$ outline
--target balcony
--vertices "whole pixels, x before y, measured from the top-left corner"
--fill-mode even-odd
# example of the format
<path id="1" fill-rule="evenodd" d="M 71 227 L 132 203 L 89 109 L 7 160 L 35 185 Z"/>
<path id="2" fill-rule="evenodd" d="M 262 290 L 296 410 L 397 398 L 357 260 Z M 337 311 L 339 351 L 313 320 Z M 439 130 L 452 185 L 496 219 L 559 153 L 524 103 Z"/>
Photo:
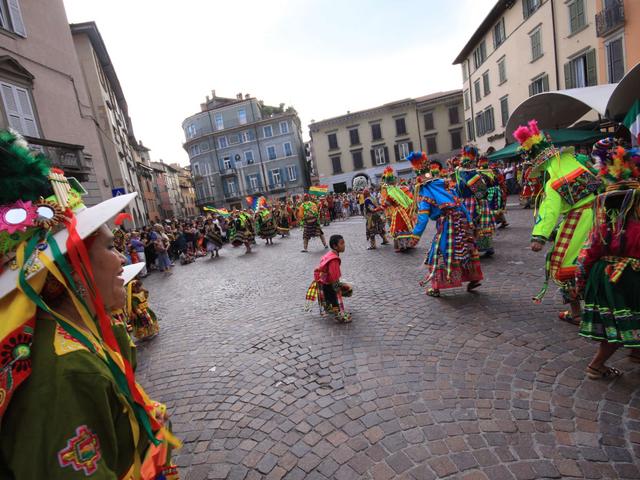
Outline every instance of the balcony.
<path id="1" fill-rule="evenodd" d="M 227 200 L 235 200 L 240 198 L 241 196 L 239 191 L 225 191 L 224 194 L 224 198 Z"/>
<path id="2" fill-rule="evenodd" d="M 611 6 L 602 10 L 596 14 L 596 30 L 598 38 L 606 36 L 620 27 L 624 25 L 625 21 L 624 10 L 624 0 L 614 0 Z"/>
<path id="3" fill-rule="evenodd" d="M 197 198 L 196 201 L 196 205 L 199 207 L 209 206 L 213 206 L 215 203 L 215 199 L 212 195 L 207 197 Z"/>
<path id="4" fill-rule="evenodd" d="M 264 189 L 262 186 L 251 187 L 253 186 L 248 186 L 246 189 L 248 195 L 254 195 L 260 193 L 261 193 L 265 190 Z"/>
<path id="5" fill-rule="evenodd" d="M 45 139 L 25 136 L 30 147 L 43 153 L 50 161 L 52 166 L 62 169 L 68 176 L 74 176 L 81 181 L 86 181 L 87 175 L 91 170 L 87 163 L 90 157 L 83 152 L 84 146 L 64 143 Z"/>
<path id="6" fill-rule="evenodd" d="M 272 192 L 277 192 L 284 191 L 286 188 L 286 184 L 285 186 L 284 182 L 277 182 L 279 183 L 274 183 L 269 185 L 269 191 Z"/>
<path id="7" fill-rule="evenodd" d="M 237 175 L 237 169 L 235 168 L 225 168 L 220 171 L 221 176 L 225 177 Z"/>

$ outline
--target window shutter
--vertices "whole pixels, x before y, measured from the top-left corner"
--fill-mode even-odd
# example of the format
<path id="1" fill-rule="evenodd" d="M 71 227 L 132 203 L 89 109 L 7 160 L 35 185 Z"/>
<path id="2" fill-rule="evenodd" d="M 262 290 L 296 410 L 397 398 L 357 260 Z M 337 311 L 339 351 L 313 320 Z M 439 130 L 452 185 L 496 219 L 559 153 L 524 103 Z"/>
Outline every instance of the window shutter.
<path id="1" fill-rule="evenodd" d="M 250 177 L 251 176 L 247 175 L 245 177 L 245 184 L 248 192 L 249 190 L 250 192 L 251 186 Z"/>
<path id="2" fill-rule="evenodd" d="M 296 180 L 298 176 L 298 172 L 297 165 L 294 165 L 292 169 L 292 170 L 294 174 L 294 178 L 290 179 L 293 181 Z"/>
<path id="3" fill-rule="evenodd" d="M 548 75 L 545 75 L 542 80 L 543 86 L 543 92 L 545 92 L 549 91 L 549 80 Z"/>
<path id="4" fill-rule="evenodd" d="M 26 29 L 23 20 L 18 0 L 8 0 L 7 2 L 9 9 L 9 14 L 11 18 L 12 23 L 14 32 L 21 36 L 26 37 Z"/>
<path id="5" fill-rule="evenodd" d="M 26 89 L 15 87 L 16 94 L 18 101 L 18 106 L 21 111 L 24 128 L 26 136 L 39 137 L 34 114 L 31 104 L 29 93 Z"/>
<path id="6" fill-rule="evenodd" d="M 413 152 L 413 142 L 408 142 L 408 147 L 409 153 Z M 404 158 L 401 160 L 405 160 Z"/>
<path id="7" fill-rule="evenodd" d="M 388 150 L 388 147 L 385 146 L 384 149 L 384 159 L 385 163 L 389 163 L 390 162 Z"/>
<path id="8" fill-rule="evenodd" d="M 586 57 L 587 79 L 587 86 L 593 86 L 597 85 L 597 74 L 596 53 L 595 49 L 591 49 L 591 50 L 587 52 Z"/>
<path id="9" fill-rule="evenodd" d="M 400 161 L 399 148 L 398 144 L 394 145 L 394 150 L 395 158 L 396 162 Z"/>
<path id="10" fill-rule="evenodd" d="M 371 149 L 370 152 L 371 158 L 371 162 L 372 166 L 374 166 L 376 165 L 375 158 L 375 153 L 373 149 Z"/>
<path id="11" fill-rule="evenodd" d="M 280 183 L 283 184 L 285 183 L 285 177 L 286 179 L 285 172 L 286 174 L 285 170 L 286 170 L 285 168 L 281 168 L 280 171 Z"/>
<path id="12" fill-rule="evenodd" d="M 15 95 L 15 91 L 13 85 L 2 83 L 1 85 L 2 97 L 10 127 L 20 133 L 25 134 L 22 124 L 21 117 L 21 113 L 19 109 L 17 100 Z"/>
<path id="13" fill-rule="evenodd" d="M 573 85 L 571 71 L 571 62 L 564 63 L 565 88 L 565 89 L 569 89 L 573 88 Z"/>
<path id="14" fill-rule="evenodd" d="M 530 83 L 529 86 L 529 97 L 533 96 L 534 92 L 533 94 L 533 83 Z"/>
<path id="15" fill-rule="evenodd" d="M 268 172 L 269 185 L 274 185 L 273 174 L 273 173 L 270 169 Z"/>

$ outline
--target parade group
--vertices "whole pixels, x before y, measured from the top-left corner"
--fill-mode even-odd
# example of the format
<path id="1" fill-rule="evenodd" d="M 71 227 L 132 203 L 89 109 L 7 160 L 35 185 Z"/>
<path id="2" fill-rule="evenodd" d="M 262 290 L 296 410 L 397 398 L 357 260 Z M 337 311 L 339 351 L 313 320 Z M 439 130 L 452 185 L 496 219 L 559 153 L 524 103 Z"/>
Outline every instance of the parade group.
<path id="1" fill-rule="evenodd" d="M 172 434 L 165 406 L 150 399 L 135 379 L 136 357 L 131 335 L 142 341 L 157 335 L 159 327 L 141 280 L 152 268 L 169 275 L 175 263 L 189 264 L 199 257 L 210 257 L 213 264 L 226 244 L 251 250 L 259 237 L 269 246 L 276 237 L 286 238 L 292 228 L 301 227 L 304 253 L 316 236 L 327 251 L 315 269 L 306 296 L 308 308 L 317 303 L 323 313 L 344 324 L 352 320 L 342 301 L 354 293 L 351 285 L 342 279 L 341 258 L 347 247 L 341 234 L 326 239 L 322 227 L 334 220 L 363 214 L 368 249 L 378 249 L 377 237 L 400 254 L 416 247 L 430 220 L 436 225 L 425 261 L 427 273 L 421 283 L 430 297 L 439 297 L 444 290 L 465 286 L 470 293 L 480 287 L 483 276 L 480 258 L 495 255 L 493 237 L 497 228 L 507 228 L 506 201 L 518 174 L 513 169 L 491 161 L 470 144 L 444 164 L 418 151 L 407 156 L 415 175 L 410 179 L 399 178 L 391 166 L 384 170 L 380 184 L 360 191 L 331 195 L 324 186 L 311 187 L 310 194 L 269 205 L 264 198 L 247 198 L 248 208 L 243 211 L 208 208 L 203 216 L 191 221 L 166 221 L 138 231 L 123 228 L 128 215 L 122 213 L 136 193 L 119 196 L 87 209 L 82 202 L 83 186 L 51 166 L 41 153 L 30 151 L 21 137 L 0 131 L 0 432 L 0 478 L 79 478 L 96 474 L 101 478 L 168 480 L 179 478 L 170 452 L 181 444 Z M 533 120 L 514 132 L 523 161 L 521 170 L 521 205 L 535 208 L 529 248 L 539 252 L 548 244 L 544 285 L 534 300 L 540 303 L 551 281 L 557 285 L 570 309 L 558 317 L 579 326 L 579 335 L 599 341 L 598 351 L 585 370 L 590 379 L 621 376 L 622 372 L 606 363 L 620 346 L 631 348 L 630 360 L 640 361 L 635 349 L 640 346 L 640 154 L 620 139 L 602 138 L 586 156 L 571 148 L 556 148 Z M 115 217 L 116 228 L 106 227 Z"/>

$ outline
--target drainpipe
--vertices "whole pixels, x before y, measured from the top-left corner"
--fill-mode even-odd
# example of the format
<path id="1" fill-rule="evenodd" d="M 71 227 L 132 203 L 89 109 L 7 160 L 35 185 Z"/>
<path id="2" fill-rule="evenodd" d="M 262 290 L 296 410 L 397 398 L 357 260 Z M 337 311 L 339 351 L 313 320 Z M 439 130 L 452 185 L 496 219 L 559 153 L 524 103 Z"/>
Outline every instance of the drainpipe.
<path id="1" fill-rule="evenodd" d="M 556 80 L 556 90 L 559 90 L 560 83 L 559 80 L 560 76 L 559 71 L 559 65 L 557 55 L 557 37 L 555 15 L 555 7 L 554 0 L 550 0 L 551 15 L 553 35 L 554 60 Z"/>
<path id="2" fill-rule="evenodd" d="M 466 63 L 467 73 L 469 85 L 471 117 L 472 130 L 474 134 L 473 140 L 476 140 L 477 136 L 475 130 L 474 104 L 474 93 L 473 84 L 470 67 L 470 62 L 467 58 Z M 472 139 L 468 138 L 467 141 L 471 143 Z M 464 101 L 464 91 L 463 93 L 463 103 Z"/>

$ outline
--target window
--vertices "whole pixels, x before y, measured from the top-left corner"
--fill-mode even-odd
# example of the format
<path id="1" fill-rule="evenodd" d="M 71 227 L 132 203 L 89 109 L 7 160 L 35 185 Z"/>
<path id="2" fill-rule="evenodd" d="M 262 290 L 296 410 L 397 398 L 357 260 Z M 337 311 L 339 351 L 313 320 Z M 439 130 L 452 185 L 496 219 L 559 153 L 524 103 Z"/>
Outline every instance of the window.
<path id="1" fill-rule="evenodd" d="M 450 106 L 448 110 L 449 116 L 449 121 L 450 125 L 455 125 L 459 123 L 460 123 L 459 118 L 459 110 L 457 105 L 455 106 Z"/>
<path id="2" fill-rule="evenodd" d="M 234 195 L 236 192 L 236 185 L 234 180 L 232 179 L 228 179 L 227 182 L 227 191 L 229 195 Z"/>
<path id="3" fill-rule="evenodd" d="M 437 146 L 437 135 L 430 135 L 426 137 L 426 142 L 427 154 L 434 154 L 438 153 Z"/>
<path id="4" fill-rule="evenodd" d="M 269 160 L 274 160 L 277 158 L 276 147 L 274 146 L 268 146 L 267 149 L 267 155 Z"/>
<path id="5" fill-rule="evenodd" d="M 190 154 L 192 157 L 200 154 L 200 150 L 199 145 L 198 146 L 197 144 L 190 147 Z"/>
<path id="6" fill-rule="evenodd" d="M 364 165 L 363 164 L 363 160 L 362 151 L 361 150 L 352 152 L 352 158 L 353 162 L 354 170 L 362 169 Z"/>
<path id="7" fill-rule="evenodd" d="M 502 127 L 505 127 L 508 121 L 509 116 L 508 97 L 509 96 L 505 96 L 500 99 L 501 117 L 501 123 Z"/>
<path id="8" fill-rule="evenodd" d="M 474 83 L 474 88 L 475 98 L 476 102 L 479 102 L 481 99 L 481 89 L 480 80 L 476 80 Z"/>
<path id="9" fill-rule="evenodd" d="M 263 134 L 265 138 L 269 138 L 273 136 L 273 130 L 271 125 L 267 125 L 263 127 Z"/>
<path id="10" fill-rule="evenodd" d="M 424 129 L 428 131 L 428 130 L 432 130 L 436 127 L 434 127 L 434 123 L 433 112 L 429 112 L 425 113 L 423 118 L 424 120 Z"/>
<path id="11" fill-rule="evenodd" d="M 227 138 L 223 136 L 218 138 L 218 146 L 220 149 L 224 149 L 228 147 L 228 145 Z"/>
<path id="12" fill-rule="evenodd" d="M 9 126 L 24 136 L 39 137 L 39 133 L 30 97 L 30 93 L 27 89 L 10 84 L 11 83 L 0 82 L 2 98 Z"/>
<path id="13" fill-rule="evenodd" d="M 467 138 L 470 140 L 474 140 L 475 139 L 475 135 L 474 124 L 472 119 L 470 119 L 466 121 Z"/>
<path id="14" fill-rule="evenodd" d="M 275 170 L 271 170 L 272 184 L 277 186 L 282 184 L 281 174 L 279 169 L 273 169 Z"/>
<path id="15" fill-rule="evenodd" d="M 382 139 L 381 126 L 380 124 L 373 124 L 371 125 L 372 133 L 372 137 L 373 141 Z"/>
<path id="16" fill-rule="evenodd" d="M 386 163 L 387 163 L 386 147 L 378 147 L 373 149 L 374 155 L 374 161 L 375 165 L 382 165 Z"/>
<path id="17" fill-rule="evenodd" d="M 482 76 L 484 95 L 485 97 L 489 95 L 490 93 L 489 73 L 489 71 L 486 71 Z"/>
<path id="18" fill-rule="evenodd" d="M 461 64 L 463 83 L 467 81 L 468 80 L 467 63 L 466 61 Z"/>
<path id="19" fill-rule="evenodd" d="M 349 132 L 350 140 L 350 144 L 351 146 L 358 145 L 360 144 L 359 133 L 358 129 L 350 129 Z"/>
<path id="20" fill-rule="evenodd" d="M 332 166 L 333 170 L 333 174 L 337 174 L 342 173 L 341 163 L 339 155 L 335 157 L 331 157 Z"/>
<path id="21" fill-rule="evenodd" d="M 396 135 L 404 135 L 407 133 L 405 119 L 403 118 L 397 118 L 396 120 L 395 118 L 396 131 Z"/>
<path id="22" fill-rule="evenodd" d="M 201 152 L 208 151 L 209 149 L 209 144 L 206 142 L 200 144 L 200 150 Z"/>
<path id="23" fill-rule="evenodd" d="M 504 42 L 506 38 L 504 18 L 501 18 L 498 22 L 493 29 L 493 35 L 494 49 L 496 49 Z"/>
<path id="24" fill-rule="evenodd" d="M 481 112 L 475 115 L 475 129 L 478 136 L 482 136 L 485 134 L 484 115 L 484 114 L 485 113 Z"/>
<path id="25" fill-rule="evenodd" d="M 226 170 L 230 170 L 233 168 L 231 158 L 229 157 L 224 157 L 223 160 L 223 169 Z"/>
<path id="26" fill-rule="evenodd" d="M 241 124 L 242 125 L 247 123 L 247 118 L 246 111 L 245 109 L 242 109 L 238 110 L 238 118 L 239 124 Z"/>
<path id="27" fill-rule="evenodd" d="M 530 83 L 529 88 L 529 96 L 544 92 L 549 91 L 549 87 L 548 76 L 547 74 L 540 76 L 535 79 Z"/>
<path id="28" fill-rule="evenodd" d="M 334 133 L 330 133 L 332 134 L 328 134 L 328 138 L 329 148 L 331 150 L 337 149 L 339 148 L 337 140 L 337 135 Z"/>
<path id="29" fill-rule="evenodd" d="M 249 130 L 249 131 L 244 132 L 246 141 L 248 142 L 250 141 L 254 141 L 255 139 L 255 134 L 253 130 Z"/>
<path id="30" fill-rule="evenodd" d="M 530 36 L 532 57 L 532 61 L 539 59 L 543 54 L 542 50 L 541 37 L 541 28 L 537 28 Z"/>
<path id="31" fill-rule="evenodd" d="M 251 151 L 253 150 L 243 151 L 245 162 L 249 165 L 254 163 L 254 158 L 253 151 Z"/>
<path id="32" fill-rule="evenodd" d="M 464 108 L 466 110 L 468 110 L 470 107 L 469 92 L 468 88 L 467 90 L 464 90 L 463 98 Z"/>
<path id="33" fill-rule="evenodd" d="M 293 155 L 292 147 L 290 142 L 287 142 L 283 144 L 283 149 L 285 157 L 289 157 Z"/>
<path id="34" fill-rule="evenodd" d="M 569 5 L 570 31 L 572 34 L 582 29 L 586 24 L 586 19 L 584 7 L 584 0 L 576 0 Z"/>
<path id="35" fill-rule="evenodd" d="M 281 122 L 280 121 L 279 127 L 280 125 L 280 133 L 283 134 L 289 133 L 289 130 L 288 123 L 285 121 Z"/>
<path id="36" fill-rule="evenodd" d="M 18 0 L 8 0 L 6 1 L 2 0 L 0 3 L 0 27 L 6 30 L 9 30 L 21 36 L 26 37 L 26 31 L 21 12 Z"/>
<path id="37" fill-rule="evenodd" d="M 250 175 L 249 178 L 249 182 L 251 190 L 256 191 L 254 190 L 258 190 L 259 186 L 259 180 L 257 175 Z"/>
<path id="38" fill-rule="evenodd" d="M 404 161 L 411 152 L 413 148 L 412 142 L 402 142 L 404 143 L 399 143 L 396 147 L 396 160 L 399 161 Z"/>
<path id="39" fill-rule="evenodd" d="M 489 133 L 494 131 L 495 129 L 494 116 L 494 111 L 492 106 L 490 106 L 483 112 L 484 114 L 484 123 L 485 133 Z"/>
<path id="40" fill-rule="evenodd" d="M 606 44 L 607 70 L 609 83 L 616 83 L 620 81 L 624 75 L 625 68 L 624 61 L 623 41 L 621 37 L 610 41 Z"/>
<path id="41" fill-rule="evenodd" d="M 223 116 L 221 113 L 218 113 L 214 115 L 215 120 L 216 130 L 222 130 L 224 129 L 224 125 Z"/>
<path id="42" fill-rule="evenodd" d="M 474 59 L 474 63 L 475 69 L 478 69 L 484 62 L 486 58 L 486 44 L 484 40 L 483 40 L 481 44 L 475 49 L 473 53 Z"/>
<path id="43" fill-rule="evenodd" d="M 198 163 L 194 163 L 193 166 L 194 173 L 196 176 L 200 176 L 200 165 Z"/>
<path id="44" fill-rule="evenodd" d="M 454 130 L 450 132 L 451 138 L 451 150 L 457 150 L 461 148 L 462 146 L 462 131 L 460 130 Z"/>
<path id="45" fill-rule="evenodd" d="M 196 128 L 194 124 L 188 124 L 186 130 L 186 134 L 188 139 L 194 138 L 197 134 L 197 132 Z"/>
<path id="46" fill-rule="evenodd" d="M 499 84 L 500 85 L 507 81 L 506 68 L 506 58 L 504 57 L 498 61 Z"/>
<path id="47" fill-rule="evenodd" d="M 525 19 L 526 19 L 532 15 L 541 5 L 541 0 L 523 0 L 523 15 Z"/>
<path id="48" fill-rule="evenodd" d="M 287 167 L 287 173 L 288 179 L 291 183 L 292 182 L 297 180 L 297 168 L 295 165 L 291 165 Z"/>
<path id="49" fill-rule="evenodd" d="M 564 65 L 565 81 L 565 88 L 569 89 L 574 88 L 579 88 L 589 86 L 593 86 L 597 84 L 597 76 L 596 53 L 594 48 L 586 53 L 572 60 Z"/>

